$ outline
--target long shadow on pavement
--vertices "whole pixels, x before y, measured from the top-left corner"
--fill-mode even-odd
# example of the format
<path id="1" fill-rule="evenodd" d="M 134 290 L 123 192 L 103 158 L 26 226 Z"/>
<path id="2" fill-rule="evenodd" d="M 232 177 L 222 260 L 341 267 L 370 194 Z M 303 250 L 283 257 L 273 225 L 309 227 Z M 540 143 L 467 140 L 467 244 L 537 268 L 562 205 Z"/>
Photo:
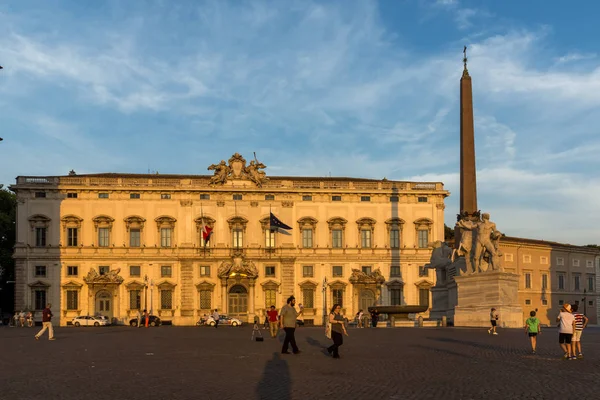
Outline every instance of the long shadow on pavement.
<path id="1" fill-rule="evenodd" d="M 288 363 L 284 360 L 282 360 L 278 352 L 273 352 L 273 358 L 266 362 L 262 377 L 258 384 L 257 391 L 258 397 L 261 399 L 277 399 L 286 400 L 291 399 L 291 378 Z"/>
<path id="2" fill-rule="evenodd" d="M 493 345 L 479 343 L 477 342 L 463 340 L 459 340 L 450 338 L 432 337 L 427 337 L 427 339 L 435 341 L 443 342 L 454 343 L 460 344 L 472 347 L 480 348 L 485 349 L 498 349 L 498 347 Z"/>

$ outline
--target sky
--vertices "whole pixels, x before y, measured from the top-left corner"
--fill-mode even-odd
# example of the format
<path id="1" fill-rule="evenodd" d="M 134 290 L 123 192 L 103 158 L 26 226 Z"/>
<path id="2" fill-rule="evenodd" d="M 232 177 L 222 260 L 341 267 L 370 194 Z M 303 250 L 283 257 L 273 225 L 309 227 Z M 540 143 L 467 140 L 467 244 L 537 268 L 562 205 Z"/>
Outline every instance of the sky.
<path id="1" fill-rule="evenodd" d="M 459 82 L 462 71 L 463 44 L 468 46 L 469 68 L 473 83 L 479 205 L 506 235 L 584 245 L 600 242 L 600 134 L 600 76 L 598 2 L 582 1 L 568 7 L 557 1 L 370 0 L 202 1 L 153 1 L 5 0 L 0 7 L 0 110 L 0 184 L 12 184 L 18 175 L 65 175 L 73 168 L 78 174 L 99 172 L 209 174 L 207 167 L 238 152 L 250 160 L 254 151 L 267 168 L 267 175 L 304 176 L 334 176 L 443 182 L 452 195 L 446 201 L 446 223 L 453 227 L 459 208 Z"/>

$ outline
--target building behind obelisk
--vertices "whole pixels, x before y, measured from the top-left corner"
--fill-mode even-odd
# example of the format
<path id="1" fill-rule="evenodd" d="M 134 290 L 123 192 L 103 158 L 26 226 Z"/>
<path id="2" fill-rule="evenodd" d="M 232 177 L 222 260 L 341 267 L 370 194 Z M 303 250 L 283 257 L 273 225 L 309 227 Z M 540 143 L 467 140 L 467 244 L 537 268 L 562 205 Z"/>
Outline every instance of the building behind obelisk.
<path id="1" fill-rule="evenodd" d="M 503 235 L 491 220 L 488 213 L 479 213 L 477 199 L 474 121 L 473 110 L 472 81 L 467 68 L 466 46 L 463 59 L 464 67 L 460 83 L 460 208 L 455 229 L 455 245 L 452 251 L 444 244 L 437 246 L 432 253 L 430 267 L 436 269 L 438 278 L 435 286 L 432 290 L 433 305 L 431 314 L 432 318 L 446 318 L 457 326 L 481 327 L 490 325 L 490 309 L 495 308 L 499 316 L 499 325 L 505 327 L 518 327 L 523 325 L 523 313 L 518 301 L 518 274 L 504 272 L 499 244 Z"/>

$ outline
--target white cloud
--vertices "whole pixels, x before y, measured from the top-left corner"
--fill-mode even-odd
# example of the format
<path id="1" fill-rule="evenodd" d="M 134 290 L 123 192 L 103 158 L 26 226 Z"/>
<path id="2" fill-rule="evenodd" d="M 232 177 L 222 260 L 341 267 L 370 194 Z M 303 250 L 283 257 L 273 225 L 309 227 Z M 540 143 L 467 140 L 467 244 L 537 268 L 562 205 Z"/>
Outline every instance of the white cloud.
<path id="1" fill-rule="evenodd" d="M 560 64 L 568 63 L 576 61 L 586 60 L 590 60 L 596 58 L 597 56 L 596 54 L 590 53 L 586 54 L 576 53 L 569 53 L 565 55 L 557 58 L 556 57 L 556 62 Z"/>

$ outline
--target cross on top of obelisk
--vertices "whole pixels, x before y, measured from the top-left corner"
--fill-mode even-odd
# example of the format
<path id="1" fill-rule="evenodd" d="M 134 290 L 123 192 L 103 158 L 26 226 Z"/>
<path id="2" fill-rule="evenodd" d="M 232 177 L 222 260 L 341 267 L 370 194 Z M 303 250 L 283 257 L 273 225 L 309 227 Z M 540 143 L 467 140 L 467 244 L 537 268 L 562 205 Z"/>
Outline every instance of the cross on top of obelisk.
<path id="1" fill-rule="evenodd" d="M 463 75 L 468 75 L 467 63 L 468 59 L 466 52 L 467 48 L 467 46 L 464 46 L 463 53 L 463 60 L 464 68 Z"/>

